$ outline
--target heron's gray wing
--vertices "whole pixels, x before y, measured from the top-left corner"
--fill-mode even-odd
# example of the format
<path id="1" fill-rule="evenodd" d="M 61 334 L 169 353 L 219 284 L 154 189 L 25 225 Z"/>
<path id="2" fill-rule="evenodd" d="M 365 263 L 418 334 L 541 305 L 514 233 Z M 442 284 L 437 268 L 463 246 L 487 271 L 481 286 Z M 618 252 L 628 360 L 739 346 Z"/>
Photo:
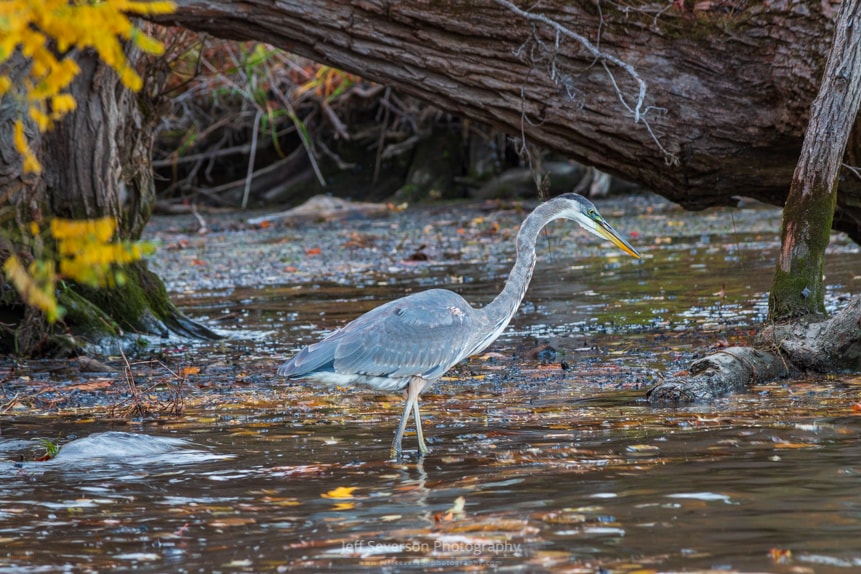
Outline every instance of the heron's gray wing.
<path id="1" fill-rule="evenodd" d="M 463 298 L 451 291 L 435 289 L 418 293 L 390 302 L 367 313 L 346 326 L 337 333 L 337 347 L 334 353 L 334 370 L 339 373 L 351 373 L 384 377 L 401 377 L 420 376 L 430 379 L 437 378 L 462 358 L 469 346 L 476 328 L 475 312 Z"/>

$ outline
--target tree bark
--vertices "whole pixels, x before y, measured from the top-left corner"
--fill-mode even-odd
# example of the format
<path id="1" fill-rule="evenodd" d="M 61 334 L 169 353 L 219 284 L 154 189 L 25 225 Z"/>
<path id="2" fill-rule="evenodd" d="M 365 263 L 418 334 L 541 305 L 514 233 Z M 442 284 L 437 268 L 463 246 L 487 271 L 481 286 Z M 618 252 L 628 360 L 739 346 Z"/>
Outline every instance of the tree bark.
<path id="1" fill-rule="evenodd" d="M 274 3 L 263 0 L 177 0 L 178 11 L 157 20 L 226 38 L 262 41 L 402 89 L 444 109 L 488 123 L 511 134 L 561 152 L 590 166 L 641 184 L 690 209 L 735 204 L 739 195 L 784 205 L 830 42 L 834 11 L 832 3 L 777 0 L 771 2 L 679 3 L 636 2 L 623 5 L 585 0 L 545 0 L 539 4 L 518 2 L 524 12 L 502 0 L 455 0 L 451 2 L 363 0 L 286 0 Z M 847 174 L 837 196 L 833 226 L 861 241 L 861 179 Z M 857 139 L 849 150 L 849 158 L 861 157 Z M 644 99 L 638 107 L 640 79 L 645 85 Z"/>
<path id="2" fill-rule="evenodd" d="M 50 241 L 31 232 L 31 223 L 38 223 L 43 230 L 50 218 L 91 219 L 109 216 L 117 219 L 119 239 L 138 239 L 150 215 L 155 198 L 150 163 L 151 127 L 138 108 L 136 96 L 121 85 L 115 73 L 91 53 L 84 53 L 75 58 L 82 70 L 69 89 L 77 102 L 77 109 L 44 135 L 30 129 L 27 135 L 43 166 L 40 174 L 23 174 L 21 159 L 11 142 L 13 121 L 19 112 L 9 96 L 0 101 L 0 211 L 3 223 L 0 239 L 0 264 L 13 252 L 27 264 L 36 257 L 49 257 Z M 112 290 L 93 290 L 65 283 L 58 289 L 58 302 L 68 311 L 63 325 L 51 326 L 40 312 L 21 304 L 13 288 L 0 279 L 0 352 L 28 355 L 61 352 L 90 343 L 102 343 L 103 338 L 120 338 L 125 331 L 166 336 L 170 330 L 201 336 L 216 336 L 207 329 L 184 318 L 170 301 L 160 280 L 141 263 L 126 267 L 126 285 Z M 19 59 L 17 72 L 26 64 Z"/>

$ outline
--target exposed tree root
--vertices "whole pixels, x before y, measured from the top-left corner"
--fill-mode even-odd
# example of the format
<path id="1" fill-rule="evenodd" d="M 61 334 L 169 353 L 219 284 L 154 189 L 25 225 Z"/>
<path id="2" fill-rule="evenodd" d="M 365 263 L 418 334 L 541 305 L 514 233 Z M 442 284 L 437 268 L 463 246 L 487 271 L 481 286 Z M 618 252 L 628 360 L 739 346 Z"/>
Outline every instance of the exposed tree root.
<path id="1" fill-rule="evenodd" d="M 825 321 L 806 324 L 795 322 L 767 326 L 754 341 L 757 346 L 768 345 L 777 349 L 793 363 L 797 368 L 819 372 L 852 371 L 861 371 L 861 296 L 856 296 L 837 314 Z"/>
<path id="2" fill-rule="evenodd" d="M 708 401 L 737 392 L 744 392 L 752 385 L 788 377 L 794 369 L 819 372 L 850 371 L 861 371 L 861 296 L 856 296 L 842 311 L 825 321 L 805 324 L 796 322 L 767 326 L 756 338 L 754 347 L 731 347 L 699 360 L 692 364 L 688 375 L 663 382 L 648 391 L 647 398 L 651 404 L 680 404 Z"/>

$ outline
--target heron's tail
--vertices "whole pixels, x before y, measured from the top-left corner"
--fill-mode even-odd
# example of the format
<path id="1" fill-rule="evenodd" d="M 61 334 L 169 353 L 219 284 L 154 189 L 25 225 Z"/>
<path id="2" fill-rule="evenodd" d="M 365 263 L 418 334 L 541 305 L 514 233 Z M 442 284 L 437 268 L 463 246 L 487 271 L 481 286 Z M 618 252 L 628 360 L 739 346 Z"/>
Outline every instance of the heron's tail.
<path id="1" fill-rule="evenodd" d="M 277 370 L 277 375 L 289 378 L 301 378 L 316 373 L 334 371 L 334 345 L 329 345 L 324 341 L 304 348 L 290 360 L 279 366 Z"/>

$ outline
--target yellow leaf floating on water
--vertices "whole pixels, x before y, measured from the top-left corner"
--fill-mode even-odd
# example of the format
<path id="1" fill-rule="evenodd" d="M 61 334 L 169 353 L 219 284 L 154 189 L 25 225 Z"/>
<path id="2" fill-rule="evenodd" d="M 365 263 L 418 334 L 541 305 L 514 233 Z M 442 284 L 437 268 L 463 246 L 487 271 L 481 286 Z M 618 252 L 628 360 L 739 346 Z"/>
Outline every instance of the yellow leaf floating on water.
<path id="1" fill-rule="evenodd" d="M 333 507 L 335 511 L 336 510 L 350 510 L 354 508 L 355 508 L 355 503 L 351 502 L 341 502 L 339 503 L 335 503 Z"/>
<path id="2" fill-rule="evenodd" d="M 321 494 L 321 497 L 331 499 L 347 499 L 354 498 L 352 494 L 358 487 L 338 487 L 328 492 Z"/>

